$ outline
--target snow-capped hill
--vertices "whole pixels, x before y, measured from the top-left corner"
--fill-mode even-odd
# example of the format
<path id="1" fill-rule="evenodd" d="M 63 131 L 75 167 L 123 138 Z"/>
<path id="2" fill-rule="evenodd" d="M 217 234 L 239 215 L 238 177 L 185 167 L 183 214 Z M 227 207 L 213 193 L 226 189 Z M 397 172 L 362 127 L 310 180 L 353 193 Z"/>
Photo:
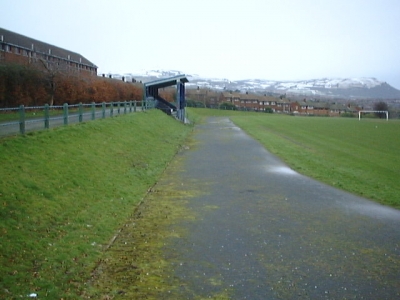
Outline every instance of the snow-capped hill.
<path id="1" fill-rule="evenodd" d="M 231 83 L 224 88 L 230 90 L 238 90 L 242 92 L 271 93 L 308 96 L 336 98 L 382 98 L 391 99 L 400 98 L 400 91 L 392 87 L 386 83 L 373 78 L 361 77 L 363 78 L 327 78 L 307 80 L 297 81 L 277 81 L 256 79 L 252 80 L 249 79 L 229 82 Z"/>
<path id="2" fill-rule="evenodd" d="M 297 89 L 304 90 L 302 89 L 322 88 L 326 89 L 351 88 L 372 88 L 383 84 L 384 83 L 374 78 L 344 78 L 346 79 L 338 78 L 331 79 L 329 78 L 325 78 L 321 79 L 315 79 L 303 81 L 284 81 L 258 80 L 253 80 L 237 81 L 252 86 L 262 86 L 266 88 L 273 88 L 279 90 L 293 89 Z"/>
<path id="3" fill-rule="evenodd" d="M 308 96 L 350 99 L 360 98 L 400 99 L 400 91 L 392 87 L 388 84 L 371 77 L 343 78 L 324 78 L 307 80 L 291 81 L 282 81 L 259 79 L 232 80 L 219 78 L 208 78 L 200 76 L 196 74 L 185 74 L 189 81 L 186 88 L 207 88 L 222 91 L 234 91 L 258 93 L 269 93 Z M 114 74 L 113 77 L 118 78 L 124 77 L 126 81 L 134 80 L 144 82 L 180 75 L 185 73 L 177 70 L 143 70 L 121 75 Z"/>
<path id="4" fill-rule="evenodd" d="M 163 78 L 173 77 L 174 76 L 182 74 L 182 72 L 175 70 L 139 70 L 134 72 L 121 74 L 107 74 L 107 77 L 111 76 L 111 77 L 116 79 L 120 79 L 124 78 L 124 80 L 130 82 L 134 79 L 138 81 L 146 82 Z"/>
<path id="5" fill-rule="evenodd" d="M 175 70 L 141 70 L 136 72 L 127 74 L 125 75 L 139 76 L 148 77 L 152 77 L 163 78 L 175 76 L 181 74 L 182 74 L 182 72 Z"/>
<path id="6" fill-rule="evenodd" d="M 328 89 L 331 88 L 353 88 L 357 87 L 362 88 L 372 88 L 380 85 L 384 83 L 374 78 L 367 78 L 363 77 L 365 78 L 350 78 L 342 79 L 338 78 L 332 79 L 325 78 L 325 79 L 316 80 L 312 80 L 313 86 L 323 87 Z"/>

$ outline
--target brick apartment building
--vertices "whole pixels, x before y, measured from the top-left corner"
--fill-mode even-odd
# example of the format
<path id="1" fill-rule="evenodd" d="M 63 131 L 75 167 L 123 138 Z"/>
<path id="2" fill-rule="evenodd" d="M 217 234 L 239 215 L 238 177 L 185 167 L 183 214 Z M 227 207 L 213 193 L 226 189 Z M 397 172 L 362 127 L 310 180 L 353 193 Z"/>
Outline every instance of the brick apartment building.
<path id="1" fill-rule="evenodd" d="M 36 67 L 54 71 L 67 72 L 71 72 L 77 74 L 86 76 L 97 75 L 97 66 L 80 54 L 25 36 L 2 28 L 0 28 L 0 63 L 15 63 L 25 65 L 31 65 Z"/>

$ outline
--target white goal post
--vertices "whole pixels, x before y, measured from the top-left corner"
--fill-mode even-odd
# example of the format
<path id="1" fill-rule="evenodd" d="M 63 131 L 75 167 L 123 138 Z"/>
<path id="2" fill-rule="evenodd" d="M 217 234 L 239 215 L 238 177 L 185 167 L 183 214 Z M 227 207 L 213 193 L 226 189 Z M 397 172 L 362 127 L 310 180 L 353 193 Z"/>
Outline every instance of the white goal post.
<path id="1" fill-rule="evenodd" d="M 361 113 L 385 113 L 386 115 L 386 119 L 388 122 L 388 115 L 389 115 L 388 111 L 384 111 L 368 110 L 362 110 L 358 112 L 358 117 L 360 121 L 361 119 Z"/>

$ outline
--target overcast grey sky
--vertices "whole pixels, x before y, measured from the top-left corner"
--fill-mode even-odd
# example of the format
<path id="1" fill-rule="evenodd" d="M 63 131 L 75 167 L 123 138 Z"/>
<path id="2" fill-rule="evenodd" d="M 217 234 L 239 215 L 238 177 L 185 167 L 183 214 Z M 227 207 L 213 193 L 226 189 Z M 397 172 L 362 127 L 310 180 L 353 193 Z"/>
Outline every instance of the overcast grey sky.
<path id="1" fill-rule="evenodd" d="M 238 79 L 301 80 L 328 77 L 375 77 L 400 89 L 400 0 L 200 0 L 57 0 L 0 0 L 1 13 L 0 27 L 79 53 L 97 65 L 100 73 L 128 73 L 140 70 L 163 69 L 179 70 L 185 73 L 217 78 Z"/>

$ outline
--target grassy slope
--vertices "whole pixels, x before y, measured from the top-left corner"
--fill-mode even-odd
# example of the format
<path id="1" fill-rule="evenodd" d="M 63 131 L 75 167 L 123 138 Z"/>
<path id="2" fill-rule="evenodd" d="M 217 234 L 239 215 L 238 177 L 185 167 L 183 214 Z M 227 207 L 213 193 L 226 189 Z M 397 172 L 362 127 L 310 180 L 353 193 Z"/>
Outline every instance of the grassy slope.
<path id="1" fill-rule="evenodd" d="M 225 115 L 230 116 L 231 120 L 258 140 L 271 152 L 278 156 L 294 169 L 303 174 L 310 176 L 328 184 L 377 201 L 384 204 L 400 208 L 400 189 L 398 184 L 400 176 L 400 122 L 394 120 L 389 122 L 375 119 L 365 119 L 361 121 L 349 118 L 293 117 L 281 115 L 221 111 L 213 110 L 196 109 L 189 112 L 193 114 L 204 115 Z"/>
<path id="2" fill-rule="evenodd" d="M 0 140 L 0 204 L 0 298 L 18 298 L 33 292 L 46 299 L 77 298 L 95 265 L 101 258 L 102 252 L 120 227 L 125 223 L 147 191 L 156 181 L 176 152 L 191 129 L 177 122 L 159 111 L 155 111 L 133 114 L 66 127 Z"/>

